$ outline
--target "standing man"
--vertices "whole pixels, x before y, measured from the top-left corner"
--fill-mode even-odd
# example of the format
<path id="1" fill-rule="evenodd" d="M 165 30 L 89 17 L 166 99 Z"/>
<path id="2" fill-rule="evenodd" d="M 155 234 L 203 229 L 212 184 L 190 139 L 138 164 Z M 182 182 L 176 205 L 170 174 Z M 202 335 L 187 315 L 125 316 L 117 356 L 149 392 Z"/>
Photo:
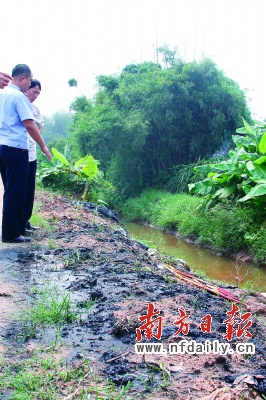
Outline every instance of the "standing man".
<path id="1" fill-rule="evenodd" d="M 27 188 L 29 164 L 27 136 L 28 133 L 39 145 L 44 154 L 51 160 L 51 155 L 43 140 L 33 119 L 30 101 L 24 92 L 29 88 L 32 77 L 31 69 L 26 64 L 20 64 L 15 66 L 12 72 L 12 80 L 6 88 L 0 91 L 0 170 L 4 187 L 2 229 L 2 241 L 16 243 L 29 242 L 30 238 L 24 236 L 26 222 L 24 216 L 24 208 Z"/>
<path id="2" fill-rule="evenodd" d="M 29 156 L 29 167 L 28 182 L 24 216 L 26 221 L 26 232 L 30 233 L 39 228 L 34 226 L 30 223 L 30 217 L 31 219 L 33 209 L 35 192 L 35 185 L 37 165 L 36 142 L 28 134 Z M 36 79 L 32 79 L 30 86 L 26 93 L 31 103 L 31 105 L 34 121 L 40 133 L 40 135 L 42 131 L 44 126 L 44 121 L 40 112 L 39 108 L 33 103 L 38 97 L 41 92 L 41 83 Z"/>

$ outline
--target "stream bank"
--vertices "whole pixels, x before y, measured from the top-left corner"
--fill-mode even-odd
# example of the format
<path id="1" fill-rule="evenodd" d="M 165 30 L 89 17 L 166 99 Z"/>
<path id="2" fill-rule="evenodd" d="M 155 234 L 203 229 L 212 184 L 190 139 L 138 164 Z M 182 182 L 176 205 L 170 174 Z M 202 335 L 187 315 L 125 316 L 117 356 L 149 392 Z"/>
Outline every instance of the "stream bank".
<path id="1" fill-rule="evenodd" d="M 163 231 L 151 225 L 134 222 L 124 222 L 124 225 L 131 235 L 138 240 L 145 243 L 150 247 L 154 247 L 162 254 L 184 260 L 194 271 L 205 274 L 208 278 L 239 286 L 246 288 L 252 288 L 258 291 L 266 291 L 266 266 L 256 267 L 250 263 L 245 262 L 246 259 L 250 260 L 249 256 L 244 259 L 244 253 L 228 257 L 223 256 L 203 247 L 196 242 L 180 237 L 175 231 Z"/>
<path id="2" fill-rule="evenodd" d="M 7 287 L 0 297 L 0 301 L 8 295 L 19 313 L 26 303 L 29 308 L 34 306 L 39 296 L 29 290 L 34 286 L 41 289 L 48 285 L 70 294 L 72 306 L 85 311 L 79 321 L 65 323 L 60 330 L 60 338 L 64 351 L 62 355 L 68 366 L 82 359 L 89 359 L 94 371 L 103 379 L 111 379 L 117 387 L 131 383 L 124 399 L 178 399 L 182 400 L 211 399 L 261 399 L 266 392 L 266 299 L 258 293 L 240 290 L 234 285 L 225 288 L 240 300 L 240 314 L 251 312 L 251 337 L 233 338 L 230 342 L 234 350 L 239 342 L 252 342 L 256 349 L 254 354 L 207 354 L 139 354 L 135 352 L 136 331 L 141 325 L 139 317 L 147 313 L 148 304 L 152 303 L 163 319 L 162 339 L 153 338 L 150 342 L 161 343 L 168 349 L 169 343 L 179 343 L 183 339 L 199 343 L 219 341 L 227 344 L 225 321 L 231 308 L 231 302 L 179 279 L 167 269 L 168 263 L 184 273 L 189 273 L 189 267 L 176 259 L 163 257 L 156 252 L 151 252 L 144 246 L 132 239 L 126 230 L 113 219 L 106 218 L 60 196 L 51 197 L 46 193 L 38 192 L 36 201 L 40 202 L 42 215 L 53 229 L 49 232 L 42 230 L 33 236 L 31 244 L 0 244 L 1 278 L 4 273 Z M 55 340 L 56 332 L 52 325 L 44 329 L 36 325 L 36 333 L 32 338 L 25 335 L 26 327 L 14 320 L 12 311 L 0 322 L 2 358 L 12 365 L 11 349 L 24 349 L 19 357 L 27 357 L 31 349 L 51 344 Z M 178 317 L 180 308 L 189 315 L 189 332 L 175 336 L 179 326 L 174 324 Z M 212 315 L 212 324 L 210 333 L 201 332 L 201 319 L 208 314 Z M 80 399 L 81 391 L 71 395 L 71 389 L 67 395 L 58 390 L 55 394 L 55 399 Z M 7 387 L 1 389 L 3 399 L 11 398 L 12 390 Z M 143 333 L 143 342 L 149 342 Z M 90 308 L 86 309 L 88 303 L 92 304 Z M 17 292 L 11 288 L 14 284 Z"/>

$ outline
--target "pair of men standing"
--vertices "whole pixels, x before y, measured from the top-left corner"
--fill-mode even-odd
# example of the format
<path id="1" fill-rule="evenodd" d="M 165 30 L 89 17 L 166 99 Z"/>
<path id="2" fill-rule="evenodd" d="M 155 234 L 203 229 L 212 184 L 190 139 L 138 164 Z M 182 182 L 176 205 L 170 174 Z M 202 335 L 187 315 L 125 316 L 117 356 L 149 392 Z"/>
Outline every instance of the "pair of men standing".
<path id="1" fill-rule="evenodd" d="M 30 68 L 24 64 L 19 64 L 12 70 L 12 80 L 5 89 L 0 91 L 0 170 L 4 187 L 2 228 L 2 241 L 18 243 L 30 241 L 30 238 L 24 236 L 27 221 L 25 220 L 24 211 L 27 189 L 29 168 L 28 145 L 27 138 L 29 134 L 37 143 L 40 147 L 43 153 L 51 160 L 51 155 L 41 136 L 37 127 L 33 119 L 31 104 L 25 93 L 29 88 L 32 78 L 32 74 Z"/>

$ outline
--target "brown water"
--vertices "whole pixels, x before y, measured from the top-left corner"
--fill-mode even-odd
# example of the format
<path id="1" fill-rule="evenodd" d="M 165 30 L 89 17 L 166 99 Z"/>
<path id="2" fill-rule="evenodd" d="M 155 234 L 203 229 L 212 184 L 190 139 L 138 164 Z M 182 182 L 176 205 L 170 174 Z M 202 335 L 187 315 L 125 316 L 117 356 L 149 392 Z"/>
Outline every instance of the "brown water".
<path id="1" fill-rule="evenodd" d="M 226 257 L 219 256 L 208 250 L 199 247 L 194 244 L 190 243 L 171 235 L 162 232 L 152 228 L 135 223 L 124 223 L 126 229 L 128 230 L 132 237 L 141 242 L 143 242 L 152 248 L 156 248 L 160 253 L 184 260 L 193 270 L 197 270 L 204 271 L 207 276 L 214 279 L 226 281 L 226 282 L 240 286 L 246 283 L 249 284 L 251 281 L 255 286 L 253 288 L 262 292 L 266 292 L 266 268 L 259 268 L 247 264 L 234 262 Z"/>

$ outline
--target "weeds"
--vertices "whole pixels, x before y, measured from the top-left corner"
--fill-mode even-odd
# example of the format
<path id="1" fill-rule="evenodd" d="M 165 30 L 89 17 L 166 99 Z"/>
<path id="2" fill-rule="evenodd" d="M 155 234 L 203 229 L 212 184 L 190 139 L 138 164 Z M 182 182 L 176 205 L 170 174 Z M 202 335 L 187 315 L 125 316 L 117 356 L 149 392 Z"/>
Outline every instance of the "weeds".
<path id="1" fill-rule="evenodd" d="M 44 353 L 37 352 L 30 358 L 26 359 L 22 359 L 18 362 L 8 363 L 2 363 L 2 373 L 0 379 L 0 391 L 8 390 L 8 398 L 11 400 L 34 400 L 38 399 L 47 400 L 55 400 L 59 398 L 69 399 L 90 399 L 92 394 L 95 399 L 115 400 L 124 399 L 124 396 L 133 384 L 129 383 L 117 390 L 112 383 L 100 380 L 93 371 L 89 360 L 85 359 L 78 365 L 66 366 L 64 359 L 56 361 L 56 354 L 47 357 Z"/>
<path id="2" fill-rule="evenodd" d="M 122 213 L 125 220 L 130 221 L 144 221 L 164 230 L 171 229 L 177 231 L 181 236 L 198 240 L 203 246 L 208 246 L 214 250 L 224 254 L 235 253 L 247 247 L 247 245 L 256 262 L 261 263 L 265 263 L 266 257 L 266 230 L 263 224 L 263 214 L 257 215 L 256 210 L 245 204 L 240 205 L 228 200 L 224 200 L 212 208 L 204 212 L 199 212 L 199 207 L 202 201 L 199 197 L 190 195 L 177 193 L 173 194 L 152 189 L 144 191 L 139 197 L 126 200 L 122 208 Z"/>
<path id="3" fill-rule="evenodd" d="M 200 310 L 201 310 L 201 306 L 199 301 L 198 296 L 194 296 L 192 297 L 191 298 L 191 303 L 195 311 Z"/>
<path id="4" fill-rule="evenodd" d="M 72 252 L 64 254 L 63 259 L 64 265 L 69 268 L 73 266 L 80 261 L 80 253 L 77 248 L 74 252 Z"/>
<path id="5" fill-rule="evenodd" d="M 239 286 L 240 286 L 242 282 L 249 274 L 250 273 L 246 270 L 244 274 L 242 272 L 241 274 L 242 265 L 238 263 L 234 263 L 235 271 L 235 273 L 230 273 L 230 275 L 235 281 L 238 287 Z"/>
<path id="6" fill-rule="evenodd" d="M 258 290 L 258 284 L 260 280 L 260 272 L 257 268 L 256 271 L 256 275 L 254 279 L 252 280 L 246 280 L 249 277 L 250 273 L 251 272 L 246 269 L 244 273 L 243 270 L 243 265 L 238 263 L 234 263 L 235 268 L 235 272 L 234 273 L 230 273 L 230 276 L 233 277 L 236 282 L 237 286 L 238 286 L 242 289 L 247 290 L 250 292 Z M 246 279 L 245 283 L 242 282 Z"/>
<path id="7" fill-rule="evenodd" d="M 78 310 L 74 308 L 71 302 L 70 293 L 66 293 L 55 287 L 51 288 L 46 287 L 43 289 L 34 288 L 32 289 L 37 297 L 34 306 L 24 312 L 22 316 L 19 317 L 20 322 L 26 331 L 26 337 L 34 337 L 38 328 L 45 328 L 51 325 L 57 326 L 58 329 L 62 328 L 63 324 L 70 323 L 77 321 L 79 314 Z"/>
<path id="8" fill-rule="evenodd" d="M 52 250 L 56 248 L 57 245 L 55 241 L 49 238 L 48 241 L 48 249 Z"/>
<path id="9" fill-rule="evenodd" d="M 156 364 L 158 363 L 151 364 L 146 362 L 147 365 L 150 369 L 160 373 L 162 377 L 163 381 L 161 385 L 159 385 L 163 388 L 170 386 L 170 371 L 165 367 L 164 363 Z M 150 376 L 149 379 L 152 384 L 153 382 L 153 376 Z"/>

